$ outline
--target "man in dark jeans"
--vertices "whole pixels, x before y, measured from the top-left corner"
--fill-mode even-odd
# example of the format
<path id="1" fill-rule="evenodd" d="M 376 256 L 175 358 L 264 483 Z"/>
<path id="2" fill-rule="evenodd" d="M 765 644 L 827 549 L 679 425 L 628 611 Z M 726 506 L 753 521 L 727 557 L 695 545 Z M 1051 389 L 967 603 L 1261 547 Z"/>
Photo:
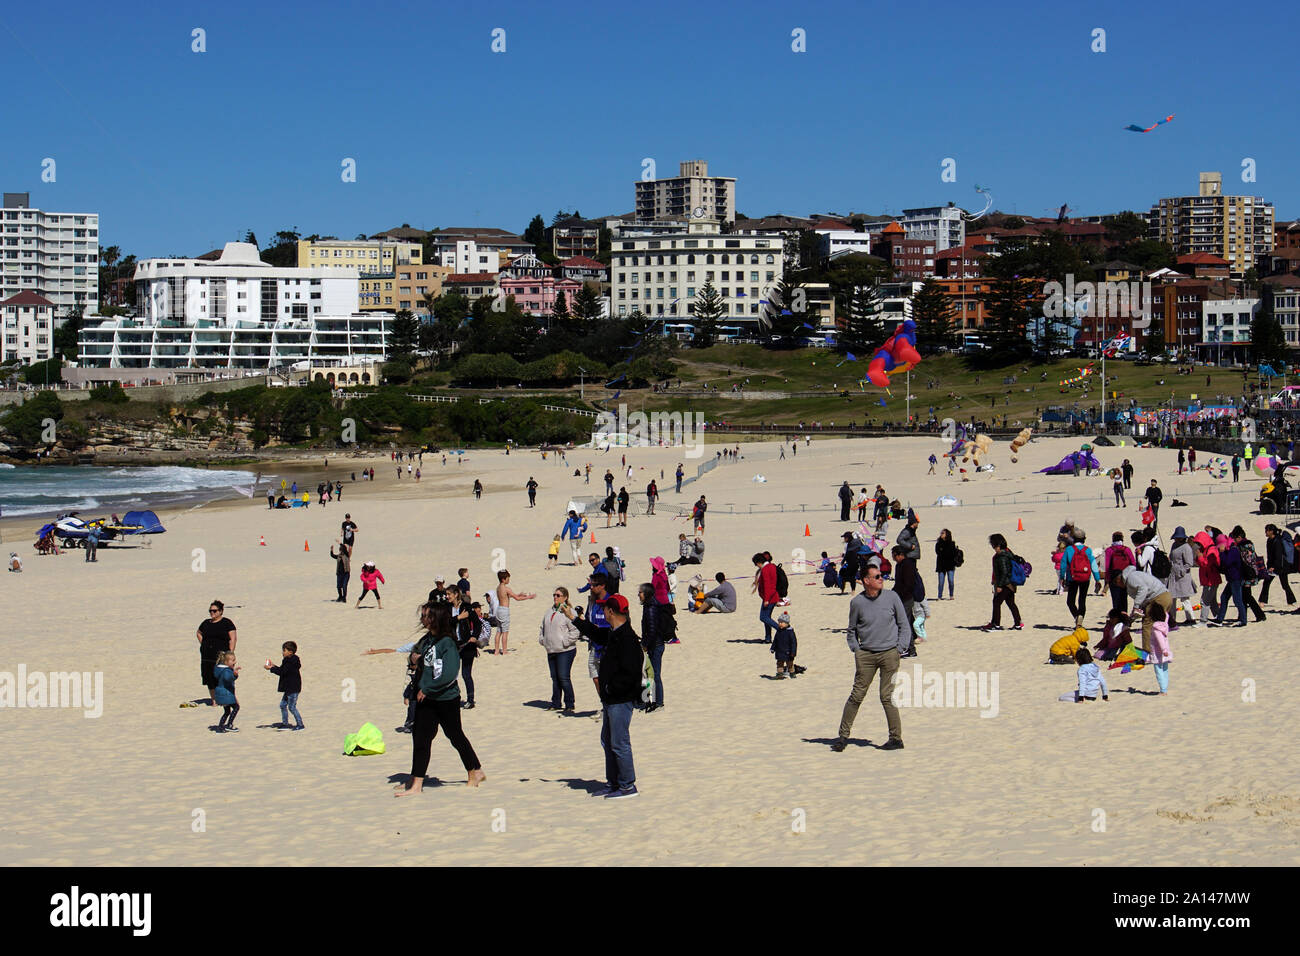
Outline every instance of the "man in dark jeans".
<path id="1" fill-rule="evenodd" d="M 664 708 L 664 698 L 661 668 L 662 656 L 670 625 L 665 619 L 674 612 L 673 605 L 660 605 L 655 600 L 653 584 L 643 583 L 638 587 L 638 595 L 642 611 L 642 645 L 652 667 L 654 676 L 653 700 L 645 706 L 646 714 Z"/>
<path id="2" fill-rule="evenodd" d="M 840 512 L 840 520 L 845 522 L 850 520 L 850 510 L 853 498 L 853 494 L 847 480 L 841 486 L 838 492 L 841 505 Z"/>
<path id="3" fill-rule="evenodd" d="M 1288 605 L 1295 604 L 1295 597 L 1289 585 L 1288 577 L 1294 567 L 1294 545 L 1290 552 L 1292 560 L 1287 561 L 1287 546 L 1290 542 L 1275 524 L 1271 523 L 1265 526 L 1266 542 L 1266 564 L 1280 582 Z M 1268 595 L 1274 577 L 1265 577 L 1259 599 L 1260 603 L 1268 603 Z"/>
<path id="4" fill-rule="evenodd" d="M 640 695 L 644 660 L 640 640 L 629 624 L 629 606 L 625 595 L 611 595 L 603 601 L 604 615 L 609 626 L 608 632 L 591 622 L 576 616 L 572 608 L 564 610 L 580 632 L 590 640 L 605 640 L 600 660 L 598 686 L 603 712 L 601 742 L 605 752 L 607 787 L 595 794 L 610 799 L 638 796 L 630 737 L 630 723 L 635 703 Z"/>
<path id="5" fill-rule="evenodd" d="M 1145 494 L 1145 498 L 1148 506 L 1152 512 L 1153 517 L 1150 526 L 1153 530 L 1158 527 L 1158 513 L 1163 494 L 1159 488 L 1155 479 L 1151 479 L 1150 485 Z"/>

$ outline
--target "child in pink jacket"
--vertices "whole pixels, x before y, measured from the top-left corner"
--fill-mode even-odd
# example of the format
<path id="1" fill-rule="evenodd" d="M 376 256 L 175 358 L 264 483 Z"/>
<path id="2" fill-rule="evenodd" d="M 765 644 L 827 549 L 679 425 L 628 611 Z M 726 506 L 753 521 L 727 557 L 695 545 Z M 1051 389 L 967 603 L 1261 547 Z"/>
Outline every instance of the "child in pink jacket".
<path id="1" fill-rule="evenodd" d="M 378 607 L 382 610 L 382 602 L 376 582 L 386 583 L 382 574 L 377 568 L 374 562 L 368 561 L 363 563 L 360 574 L 363 590 L 355 606 L 359 608 L 366 595 L 371 592 L 375 593 Z"/>
<path id="2" fill-rule="evenodd" d="M 1168 666 L 1172 656 L 1169 640 L 1169 629 L 1165 609 L 1154 602 L 1150 602 L 1144 612 L 1153 619 L 1148 660 L 1155 670 L 1160 695 L 1167 695 L 1168 683 Z"/>

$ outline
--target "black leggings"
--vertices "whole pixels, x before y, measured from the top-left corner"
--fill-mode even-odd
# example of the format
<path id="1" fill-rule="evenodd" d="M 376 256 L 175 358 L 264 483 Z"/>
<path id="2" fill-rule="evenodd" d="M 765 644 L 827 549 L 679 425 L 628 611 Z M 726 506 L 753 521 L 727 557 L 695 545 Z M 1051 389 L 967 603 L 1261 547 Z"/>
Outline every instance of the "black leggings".
<path id="1" fill-rule="evenodd" d="M 1077 617 L 1086 616 L 1086 606 L 1090 581 L 1086 580 L 1081 582 L 1070 579 L 1067 583 L 1067 606 L 1072 616 Z"/>
<path id="2" fill-rule="evenodd" d="M 464 682 L 466 691 L 466 699 L 467 703 L 473 703 L 475 698 L 474 683 L 472 676 L 472 668 L 478 652 L 477 646 L 470 645 L 460 649 L 459 654 L 461 665 L 460 675 Z"/>
<path id="3" fill-rule="evenodd" d="M 1015 593 L 1013 587 L 997 588 L 993 601 L 992 620 L 993 625 L 1000 625 L 1001 607 L 1004 602 L 1013 615 L 1013 620 L 1016 625 L 1021 623 L 1020 613 L 1015 602 Z"/>
<path id="4" fill-rule="evenodd" d="M 461 702 L 459 697 L 448 700 L 436 700 L 430 697 L 426 697 L 416 705 L 413 733 L 412 778 L 424 778 L 430 759 L 431 745 L 440 725 L 446 736 L 460 756 L 463 765 L 467 771 L 480 769 L 479 761 L 461 726 Z"/>
<path id="5" fill-rule="evenodd" d="M 219 720 L 219 726 L 224 727 L 233 727 L 235 718 L 241 706 L 237 703 L 230 705 L 224 705 L 223 715 Z"/>

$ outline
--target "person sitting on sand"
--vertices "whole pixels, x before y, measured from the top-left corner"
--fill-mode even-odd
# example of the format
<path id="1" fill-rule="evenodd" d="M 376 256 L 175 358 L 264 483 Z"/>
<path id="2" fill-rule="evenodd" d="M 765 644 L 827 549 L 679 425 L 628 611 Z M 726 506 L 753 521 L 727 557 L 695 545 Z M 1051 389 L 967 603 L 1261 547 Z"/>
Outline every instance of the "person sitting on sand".
<path id="1" fill-rule="evenodd" d="M 11 552 L 9 556 L 8 570 L 11 572 L 22 572 L 23 568 L 21 559 L 16 552 Z"/>
<path id="2" fill-rule="evenodd" d="M 1112 660 L 1124 646 L 1130 642 L 1131 617 L 1124 611 L 1113 607 L 1108 613 L 1101 640 L 1094 649 L 1094 656 L 1096 660 Z"/>
<path id="3" fill-rule="evenodd" d="M 1069 702 L 1095 701 L 1099 690 L 1103 700 L 1108 700 L 1108 689 L 1103 675 L 1086 647 L 1080 647 L 1075 653 L 1075 661 L 1078 666 L 1078 686 L 1076 690 L 1060 696 L 1057 700 Z"/>

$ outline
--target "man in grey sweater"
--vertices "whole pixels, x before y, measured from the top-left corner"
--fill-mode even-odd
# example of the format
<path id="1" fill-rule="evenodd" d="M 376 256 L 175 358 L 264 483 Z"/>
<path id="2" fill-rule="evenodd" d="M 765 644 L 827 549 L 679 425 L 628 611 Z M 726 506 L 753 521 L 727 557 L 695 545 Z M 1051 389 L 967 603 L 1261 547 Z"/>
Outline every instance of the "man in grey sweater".
<path id="1" fill-rule="evenodd" d="M 902 601 L 894 591 L 885 591 L 879 564 L 869 563 L 862 572 L 863 591 L 851 600 L 846 640 L 855 657 L 855 683 L 844 708 L 837 739 L 831 746 L 836 753 L 844 751 L 860 705 L 878 671 L 880 675 L 879 694 L 888 725 L 889 741 L 879 749 L 890 750 L 903 749 L 900 714 L 892 699 L 894 679 L 899 667 L 900 655 L 906 652 L 911 640 L 911 630 Z"/>

